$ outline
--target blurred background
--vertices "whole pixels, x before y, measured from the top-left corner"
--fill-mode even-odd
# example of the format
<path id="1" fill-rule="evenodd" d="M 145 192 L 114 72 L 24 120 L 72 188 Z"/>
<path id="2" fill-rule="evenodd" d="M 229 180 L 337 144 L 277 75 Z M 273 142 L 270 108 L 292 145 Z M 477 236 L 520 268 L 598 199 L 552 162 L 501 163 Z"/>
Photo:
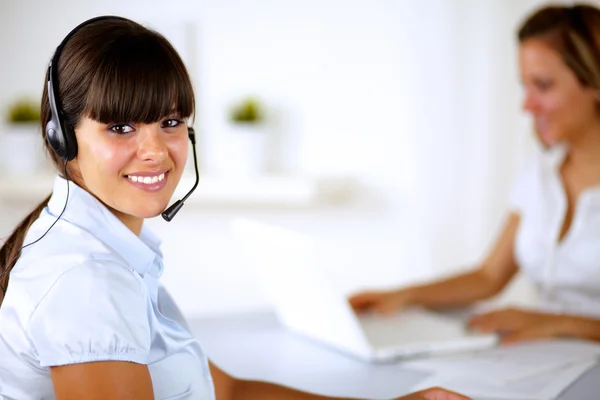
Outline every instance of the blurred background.
<path id="1" fill-rule="evenodd" d="M 89 0 L 0 0 L 0 213 L 0 239 L 9 235 L 14 225 L 50 192 L 54 172 L 42 158 L 40 129 L 15 115 L 27 114 L 27 100 L 38 107 L 49 59 L 64 36 L 81 21 L 104 13 L 124 16 L 160 31 L 175 45 L 188 67 L 196 89 L 197 107 L 194 126 L 198 134 L 198 153 L 202 180 L 198 189 L 172 223 L 154 219 L 148 223 L 162 237 L 166 268 L 162 279 L 188 317 L 269 307 L 269 299 L 241 252 L 231 226 L 232 219 L 243 215 L 313 235 L 319 246 L 318 261 L 345 293 L 364 288 L 392 286 L 426 280 L 471 267 L 485 255 L 506 213 L 507 199 L 515 174 L 536 145 L 521 104 L 515 32 L 520 21 L 543 1 L 531 0 L 250 0 L 93 1 Z M 180 194 L 192 187 L 192 165 L 180 186 Z M 525 297 L 527 283 L 512 289 Z"/>

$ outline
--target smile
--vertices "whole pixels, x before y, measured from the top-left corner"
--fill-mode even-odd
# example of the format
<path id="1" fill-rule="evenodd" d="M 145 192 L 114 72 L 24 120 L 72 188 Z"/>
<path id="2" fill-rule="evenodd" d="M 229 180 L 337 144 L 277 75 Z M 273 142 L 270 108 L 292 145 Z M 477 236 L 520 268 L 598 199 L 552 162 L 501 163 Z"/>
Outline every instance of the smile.
<path id="1" fill-rule="evenodd" d="M 133 182 L 147 184 L 153 184 L 164 180 L 165 176 L 165 173 L 161 173 L 161 174 L 153 176 L 143 176 L 127 175 L 127 179 L 128 179 Z"/>
<path id="2" fill-rule="evenodd" d="M 153 173 L 151 172 L 138 172 L 137 174 L 125 175 L 127 182 L 137 188 L 142 190 L 146 192 L 159 192 L 167 186 L 167 182 L 169 178 L 169 171 L 159 172 L 157 171 Z"/>

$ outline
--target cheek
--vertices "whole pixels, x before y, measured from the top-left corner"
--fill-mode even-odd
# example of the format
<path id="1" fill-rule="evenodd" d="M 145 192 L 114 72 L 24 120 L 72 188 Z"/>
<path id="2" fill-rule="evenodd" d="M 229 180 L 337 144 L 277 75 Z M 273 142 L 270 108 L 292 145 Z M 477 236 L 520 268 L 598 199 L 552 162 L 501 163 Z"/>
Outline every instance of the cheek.
<path id="1" fill-rule="evenodd" d="M 541 103 L 541 110 L 548 117 L 550 121 L 558 123 L 562 125 L 571 125 L 581 120 L 582 114 L 588 113 L 586 109 L 582 109 L 581 99 L 577 98 L 577 96 L 567 96 L 564 95 L 560 96 L 547 96 Z"/>
<path id="2" fill-rule="evenodd" d="M 560 113 L 565 110 L 569 111 L 568 110 L 569 106 L 569 100 L 562 96 L 549 95 L 544 98 L 541 102 L 542 109 L 549 113 Z"/>
<path id="3" fill-rule="evenodd" d="M 99 172 L 103 171 L 108 172 L 118 172 L 125 166 L 130 157 L 130 152 L 128 151 L 126 146 L 118 146 L 114 144 L 104 142 L 91 146 L 86 146 L 80 149 L 81 151 L 81 157 L 88 171 L 95 171 Z"/>
<path id="4" fill-rule="evenodd" d="M 569 121 L 570 125 L 578 128 L 583 125 L 587 125 L 591 121 L 597 118 L 597 110 L 595 104 L 587 97 L 577 93 L 576 95 L 570 96 L 562 107 L 562 116 L 565 121 Z"/>
<path id="5" fill-rule="evenodd" d="M 190 144 L 186 136 L 185 138 L 181 139 L 175 140 L 169 145 L 169 152 L 173 160 L 179 169 L 184 168 L 187 160 L 189 148 Z"/>
<path id="6" fill-rule="evenodd" d="M 587 98 L 583 98 L 579 95 L 574 95 L 570 96 L 566 96 L 562 99 L 553 99 L 547 103 L 547 114 L 551 123 L 553 134 L 557 140 L 566 140 L 568 141 L 575 140 L 581 131 L 586 129 L 586 127 L 589 123 L 597 118 L 597 112 L 594 106 Z"/>
<path id="7" fill-rule="evenodd" d="M 119 159 L 119 152 L 118 148 L 114 147 L 106 146 L 99 146 L 94 150 L 95 158 L 99 161 L 103 161 L 114 160 Z"/>

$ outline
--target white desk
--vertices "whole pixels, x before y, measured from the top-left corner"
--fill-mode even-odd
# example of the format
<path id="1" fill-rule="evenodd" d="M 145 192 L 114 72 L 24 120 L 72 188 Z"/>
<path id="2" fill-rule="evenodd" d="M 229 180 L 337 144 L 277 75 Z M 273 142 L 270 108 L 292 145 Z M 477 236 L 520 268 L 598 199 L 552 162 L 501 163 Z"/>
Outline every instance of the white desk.
<path id="1" fill-rule="evenodd" d="M 411 387 L 427 375 L 422 372 L 403 368 L 401 364 L 372 365 L 356 360 L 286 331 L 280 325 L 273 314 L 268 312 L 245 315 L 203 318 L 189 321 L 191 329 L 201 343 L 210 358 L 218 365 L 229 373 L 240 378 L 264 380 L 324 395 L 376 399 L 388 399 L 400 396 L 409 392 Z M 600 364 L 589 371 L 559 397 L 560 400 L 600 400 Z"/>

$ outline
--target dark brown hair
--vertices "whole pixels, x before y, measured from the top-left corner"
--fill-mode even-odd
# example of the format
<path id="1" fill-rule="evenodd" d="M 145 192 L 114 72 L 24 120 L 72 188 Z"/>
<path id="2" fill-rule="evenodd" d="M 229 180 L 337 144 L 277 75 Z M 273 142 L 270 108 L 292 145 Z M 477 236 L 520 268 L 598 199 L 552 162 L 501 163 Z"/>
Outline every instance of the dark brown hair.
<path id="1" fill-rule="evenodd" d="M 54 82 L 54 90 L 58 90 L 63 117 L 69 125 L 76 128 L 84 116 L 103 123 L 125 122 L 150 123 L 158 121 L 175 111 L 183 118 L 191 117 L 196 107 L 192 84 L 183 62 L 169 42 L 160 34 L 132 21 L 116 19 L 104 19 L 85 25 L 75 32 L 65 45 L 58 61 L 58 82 Z M 0 305 L 7 289 L 10 271 L 19 257 L 26 233 L 48 203 L 49 195 L 14 230 L 0 249 Z M 65 171 L 66 162 L 52 151 L 45 138 L 45 127 L 51 116 L 45 76 L 41 106 L 42 139 L 56 169 L 61 174 Z"/>
<path id="2" fill-rule="evenodd" d="M 582 85 L 600 90 L 600 9 L 590 5 L 578 4 L 571 6 L 546 6 L 536 11 L 525 20 L 518 31 L 518 39 L 521 43 L 530 38 L 538 38 L 544 40 L 561 55 L 564 62 L 574 73 Z"/>

